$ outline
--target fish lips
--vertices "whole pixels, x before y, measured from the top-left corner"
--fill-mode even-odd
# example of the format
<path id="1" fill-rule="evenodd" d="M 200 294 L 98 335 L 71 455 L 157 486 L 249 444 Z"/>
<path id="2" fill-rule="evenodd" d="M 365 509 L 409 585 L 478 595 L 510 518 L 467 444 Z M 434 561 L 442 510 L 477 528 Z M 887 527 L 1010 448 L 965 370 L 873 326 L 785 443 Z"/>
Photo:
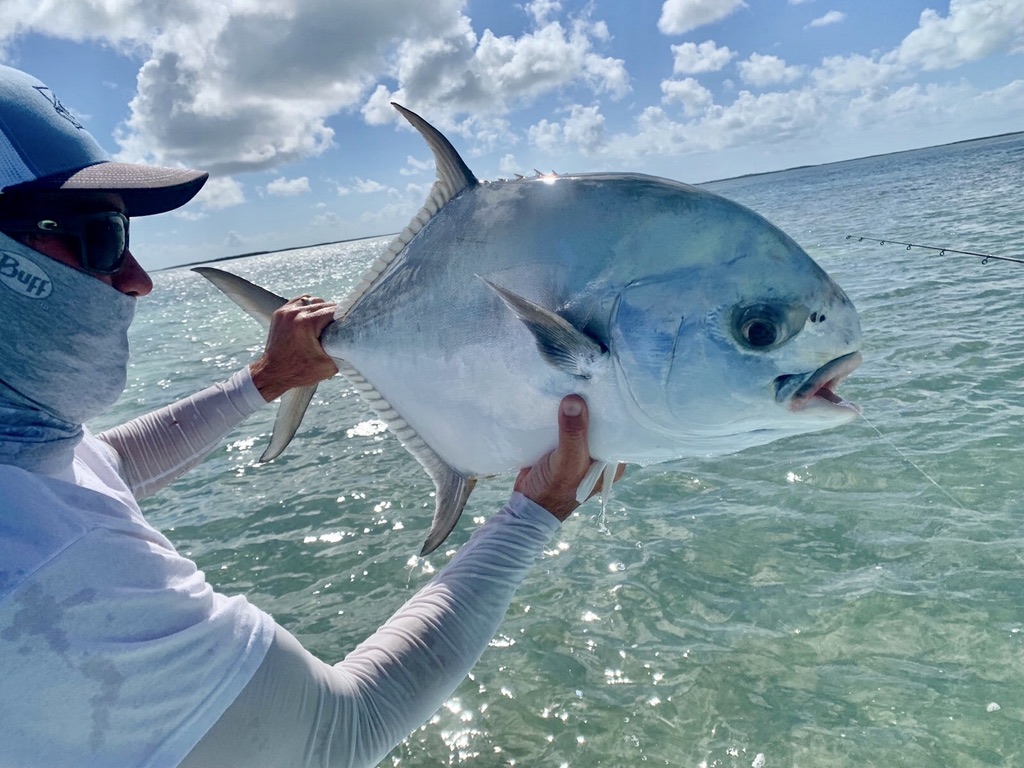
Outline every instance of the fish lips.
<path id="1" fill-rule="evenodd" d="M 810 374 L 789 374 L 777 377 L 775 382 L 777 402 L 785 405 L 790 411 L 797 412 L 812 407 L 824 407 L 830 410 L 839 409 L 859 413 L 859 407 L 836 394 L 834 389 L 854 370 L 862 363 L 862 355 L 858 352 L 853 352 L 832 360 Z"/>

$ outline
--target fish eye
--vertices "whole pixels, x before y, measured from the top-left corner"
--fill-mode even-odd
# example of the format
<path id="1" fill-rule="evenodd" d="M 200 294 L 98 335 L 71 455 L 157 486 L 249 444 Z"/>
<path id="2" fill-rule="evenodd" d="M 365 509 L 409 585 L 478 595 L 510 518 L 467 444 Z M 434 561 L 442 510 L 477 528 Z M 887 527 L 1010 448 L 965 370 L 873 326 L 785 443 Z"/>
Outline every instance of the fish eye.
<path id="1" fill-rule="evenodd" d="M 746 322 L 741 330 L 744 338 L 752 347 L 765 347 L 773 345 L 778 335 L 778 330 L 773 323 L 764 319 L 757 318 Z"/>
<path id="2" fill-rule="evenodd" d="M 789 331 L 785 314 L 777 308 L 766 305 L 754 305 L 737 309 L 733 319 L 733 334 L 742 345 L 755 350 L 765 350 L 782 343 L 792 335 Z"/>

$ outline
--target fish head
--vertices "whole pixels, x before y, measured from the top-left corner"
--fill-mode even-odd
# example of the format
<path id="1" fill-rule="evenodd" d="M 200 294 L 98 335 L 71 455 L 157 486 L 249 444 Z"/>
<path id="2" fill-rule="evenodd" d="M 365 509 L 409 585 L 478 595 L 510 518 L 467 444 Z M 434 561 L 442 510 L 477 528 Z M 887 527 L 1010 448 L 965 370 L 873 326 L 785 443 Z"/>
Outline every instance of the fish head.
<path id="1" fill-rule="evenodd" d="M 665 443 L 692 447 L 691 455 L 711 455 L 732 452 L 788 436 L 830 428 L 855 419 L 860 409 L 837 394 L 836 388 L 860 363 L 861 332 L 857 312 L 847 295 L 791 238 L 746 208 L 716 202 L 712 210 L 725 215 L 720 227 L 711 226 L 680 244 L 696 251 L 679 269 L 630 282 L 615 297 L 609 330 L 610 350 L 633 417 L 667 438 Z M 673 247 L 664 241 L 650 247 Z"/>

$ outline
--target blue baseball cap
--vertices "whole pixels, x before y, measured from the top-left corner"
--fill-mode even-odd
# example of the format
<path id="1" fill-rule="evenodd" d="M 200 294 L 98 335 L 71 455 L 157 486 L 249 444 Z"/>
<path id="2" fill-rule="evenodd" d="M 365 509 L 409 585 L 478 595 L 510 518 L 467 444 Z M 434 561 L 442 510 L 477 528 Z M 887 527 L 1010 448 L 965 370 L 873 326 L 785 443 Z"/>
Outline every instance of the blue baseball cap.
<path id="1" fill-rule="evenodd" d="M 208 173 L 193 170 L 114 162 L 47 86 L 27 73 L 7 66 L 0 66 L 0 198 L 37 192 L 106 192 L 118 194 L 124 202 L 127 216 L 142 216 L 170 211 L 183 205 L 193 198 L 208 178 Z"/>

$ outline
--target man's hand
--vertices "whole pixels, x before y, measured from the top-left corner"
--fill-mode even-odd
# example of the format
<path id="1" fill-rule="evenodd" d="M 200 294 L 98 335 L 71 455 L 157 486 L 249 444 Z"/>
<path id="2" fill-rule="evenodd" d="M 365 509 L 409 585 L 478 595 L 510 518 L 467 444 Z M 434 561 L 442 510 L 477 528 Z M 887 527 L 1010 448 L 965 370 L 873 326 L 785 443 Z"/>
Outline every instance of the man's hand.
<path id="1" fill-rule="evenodd" d="M 320 333 L 333 319 L 336 305 L 323 300 L 300 297 L 286 303 L 273 313 L 268 339 L 263 355 L 249 366 L 253 380 L 264 399 L 269 402 L 295 387 L 312 385 L 336 375 L 338 369 L 332 358 L 324 352 L 319 340 Z"/>
<path id="2" fill-rule="evenodd" d="M 514 484 L 514 489 L 544 508 L 561 521 L 566 520 L 579 505 L 576 496 L 577 488 L 592 464 L 587 441 L 588 413 L 585 401 L 577 395 L 569 395 L 561 401 L 558 415 L 559 439 L 557 448 L 540 459 L 534 466 L 521 470 Z M 616 475 L 616 481 L 622 476 L 625 466 L 619 465 Z M 602 488 L 600 481 L 595 488 L 594 494 Z"/>

